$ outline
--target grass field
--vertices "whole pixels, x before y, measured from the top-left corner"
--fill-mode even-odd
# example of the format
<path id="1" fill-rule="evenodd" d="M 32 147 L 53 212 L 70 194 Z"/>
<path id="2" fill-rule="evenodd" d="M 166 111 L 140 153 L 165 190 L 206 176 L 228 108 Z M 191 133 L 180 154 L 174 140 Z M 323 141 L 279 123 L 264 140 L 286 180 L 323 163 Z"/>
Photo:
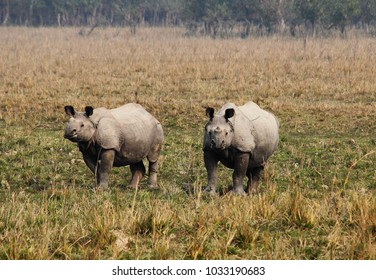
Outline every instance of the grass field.
<path id="1" fill-rule="evenodd" d="M 321 38 L 307 41 L 278 37 L 220 40 L 186 37 L 181 29 L 141 29 L 132 37 L 127 29 L 97 29 L 88 37 L 79 36 L 79 29 L 14 28 L 0 28 L 0 259 L 376 259 L 376 39 L 352 36 L 347 39 Z M 112 169 L 109 191 L 97 192 L 92 191 L 94 179 L 75 145 L 63 138 L 63 128 L 67 119 L 63 107 L 70 104 L 83 111 L 85 105 L 112 107 L 136 101 L 159 119 L 164 128 L 166 138 L 159 175 L 159 190 L 147 190 L 145 178 L 139 191 L 123 188 L 130 178 L 129 167 Z M 225 195 L 208 197 L 200 193 L 206 182 L 202 145 L 206 105 L 218 109 L 228 101 L 241 105 L 251 99 L 274 113 L 280 120 L 280 145 L 263 172 L 259 195 L 241 197 L 226 195 L 231 184 L 231 170 L 220 167 L 218 191 Z"/>

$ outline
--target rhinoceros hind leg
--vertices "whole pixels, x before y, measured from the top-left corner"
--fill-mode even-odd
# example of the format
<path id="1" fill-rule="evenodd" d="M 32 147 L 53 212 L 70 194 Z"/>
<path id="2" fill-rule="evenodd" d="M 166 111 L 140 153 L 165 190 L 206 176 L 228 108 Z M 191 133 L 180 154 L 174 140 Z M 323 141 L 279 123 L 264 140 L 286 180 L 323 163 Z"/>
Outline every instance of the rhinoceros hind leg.
<path id="1" fill-rule="evenodd" d="M 251 194 L 258 193 L 258 184 L 262 170 L 264 169 L 263 166 L 259 166 L 259 167 L 254 168 L 248 172 L 247 173 L 248 178 L 247 189 L 247 193 Z"/>
<path id="2" fill-rule="evenodd" d="M 138 185 L 145 173 L 145 167 L 142 161 L 130 165 L 130 169 L 132 174 L 131 183 L 130 181 L 130 186 L 134 188 L 137 188 Z"/>
<path id="3" fill-rule="evenodd" d="M 148 183 L 148 187 L 151 188 L 156 188 L 157 186 L 157 181 L 158 165 L 158 161 L 152 162 L 153 161 L 149 161 L 149 168 L 148 172 L 149 174 Z"/>

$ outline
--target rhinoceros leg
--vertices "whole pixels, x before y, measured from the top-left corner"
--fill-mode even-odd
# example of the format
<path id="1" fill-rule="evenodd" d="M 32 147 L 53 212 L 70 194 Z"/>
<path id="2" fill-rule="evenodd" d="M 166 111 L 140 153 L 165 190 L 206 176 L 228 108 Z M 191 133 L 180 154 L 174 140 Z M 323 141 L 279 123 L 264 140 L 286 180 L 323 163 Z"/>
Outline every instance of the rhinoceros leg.
<path id="1" fill-rule="evenodd" d="M 242 153 L 240 152 L 235 155 L 234 162 L 233 183 L 233 187 L 232 191 L 236 194 L 244 194 L 243 183 L 244 178 L 246 175 L 248 167 L 249 159 L 249 154 L 247 153 Z"/>
<path id="2" fill-rule="evenodd" d="M 93 173 L 94 175 L 96 171 L 96 164 L 97 166 L 96 160 L 97 159 L 95 159 L 91 156 L 87 154 L 83 153 L 83 158 L 85 163 Z"/>
<path id="3" fill-rule="evenodd" d="M 215 155 L 209 151 L 204 151 L 204 161 L 207 172 L 207 187 L 203 190 L 212 194 L 215 194 L 216 190 L 217 178 L 217 167 L 218 161 Z"/>
<path id="4" fill-rule="evenodd" d="M 249 179 L 247 185 L 247 193 L 257 193 L 258 191 L 258 184 L 260 177 L 261 171 L 263 170 L 263 166 L 261 166 L 259 167 L 253 168 L 253 169 L 249 171 L 248 178 Z"/>
<path id="5" fill-rule="evenodd" d="M 83 148 L 83 145 L 78 145 L 79 147 L 80 152 L 82 153 L 85 164 L 87 165 L 94 175 L 96 173 L 97 163 L 97 155 L 93 155 L 95 154 L 89 152 L 87 149 Z"/>
<path id="6" fill-rule="evenodd" d="M 100 162 L 97 172 L 96 170 L 97 184 L 97 188 L 100 189 L 106 189 L 108 186 L 108 181 L 109 175 L 111 171 L 115 157 L 115 151 L 113 150 L 108 150 L 102 149 L 100 155 L 99 160 L 100 158 Z"/>
<path id="7" fill-rule="evenodd" d="M 149 161 L 149 167 L 148 171 L 149 175 L 148 181 L 148 185 L 150 188 L 154 188 L 157 187 L 157 179 L 158 165 L 158 161 L 152 162 L 153 161 Z"/>
<path id="8" fill-rule="evenodd" d="M 138 184 L 144 175 L 145 173 L 145 167 L 142 161 L 130 165 L 130 169 L 132 174 L 131 183 L 130 181 L 130 186 L 134 188 L 137 188 Z"/>
<path id="9" fill-rule="evenodd" d="M 161 141 L 156 144 L 152 146 L 147 158 L 149 162 L 148 175 L 149 176 L 148 181 L 148 185 L 151 189 L 157 187 L 157 181 L 158 165 L 158 161 L 162 147 L 162 141 Z M 163 132 L 160 133 L 163 135 Z"/>

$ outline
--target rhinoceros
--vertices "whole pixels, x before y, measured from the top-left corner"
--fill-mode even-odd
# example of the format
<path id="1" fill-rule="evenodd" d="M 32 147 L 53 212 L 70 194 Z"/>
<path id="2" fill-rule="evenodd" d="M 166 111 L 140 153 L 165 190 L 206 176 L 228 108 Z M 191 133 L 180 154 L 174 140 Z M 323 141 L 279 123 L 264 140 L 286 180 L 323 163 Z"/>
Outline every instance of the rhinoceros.
<path id="1" fill-rule="evenodd" d="M 145 173 L 145 167 L 142 159 L 147 158 L 149 162 L 148 186 L 153 187 L 157 187 L 157 179 L 158 161 L 164 138 L 163 130 L 160 122 L 149 113 L 139 104 L 129 103 L 118 108 L 112 109 L 100 108 L 94 109 L 90 106 L 85 107 L 85 112 L 76 112 L 73 106 L 65 106 L 65 111 L 70 117 L 69 122 L 66 124 L 64 137 L 72 142 L 76 142 L 86 164 L 96 177 L 96 186 L 100 189 L 104 189 L 108 187 L 108 180 L 112 167 L 129 166 L 132 174 L 130 186 L 136 188 L 139 182 Z"/>
<path id="2" fill-rule="evenodd" d="M 247 175 L 248 179 L 246 190 L 247 193 L 253 193 L 258 192 L 258 183 L 261 171 L 262 171 L 266 162 L 276 149 L 279 137 L 278 131 L 279 127 L 278 121 L 273 114 L 262 109 L 257 104 L 250 102 L 238 107 L 233 103 L 225 104 L 215 116 L 214 109 L 209 106 L 206 110 L 206 115 L 210 118 L 205 126 L 203 147 L 204 155 L 204 161 L 207 172 L 208 183 L 205 191 L 215 194 L 216 190 L 217 176 L 217 164 L 220 162 L 229 168 L 234 169 L 233 174 L 233 185 L 232 192 L 239 194 L 245 194 L 242 181 Z"/>

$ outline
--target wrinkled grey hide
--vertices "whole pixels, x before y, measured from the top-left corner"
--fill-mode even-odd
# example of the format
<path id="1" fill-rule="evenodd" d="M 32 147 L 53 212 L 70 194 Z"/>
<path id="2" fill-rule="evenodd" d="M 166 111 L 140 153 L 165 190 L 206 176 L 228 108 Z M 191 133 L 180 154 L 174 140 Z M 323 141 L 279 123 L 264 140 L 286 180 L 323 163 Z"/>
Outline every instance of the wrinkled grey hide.
<path id="1" fill-rule="evenodd" d="M 66 126 L 64 137 L 69 140 L 77 143 L 86 164 L 96 176 L 96 186 L 99 188 L 107 188 L 108 184 L 108 177 L 113 166 L 117 167 L 130 165 L 132 176 L 130 185 L 135 188 L 145 173 L 145 169 L 142 159 L 147 158 L 149 162 L 149 172 L 148 185 L 154 188 L 157 184 L 157 178 L 158 160 L 164 138 L 162 127 L 160 123 L 139 104 L 130 103 L 115 109 L 97 108 L 96 110 L 89 106 L 85 108 L 85 112 L 76 112 L 72 106 L 65 106 L 65 111 L 70 117 L 69 121 Z"/>
<path id="2" fill-rule="evenodd" d="M 203 149 L 205 166 L 207 170 L 208 180 L 208 185 L 206 190 L 214 194 L 215 192 L 217 180 L 217 165 L 219 161 L 229 168 L 234 169 L 233 176 L 233 187 L 232 191 L 239 194 L 245 194 L 242 183 L 245 176 L 248 177 L 246 192 L 257 192 L 258 182 L 260 174 L 267 160 L 275 150 L 277 146 L 279 137 L 278 134 L 279 125 L 277 120 L 273 114 L 261 109 L 256 103 L 249 102 L 244 105 L 239 107 L 232 103 L 225 104 L 215 116 L 213 108 L 207 108 L 206 113 L 209 119 L 205 127 Z"/>

